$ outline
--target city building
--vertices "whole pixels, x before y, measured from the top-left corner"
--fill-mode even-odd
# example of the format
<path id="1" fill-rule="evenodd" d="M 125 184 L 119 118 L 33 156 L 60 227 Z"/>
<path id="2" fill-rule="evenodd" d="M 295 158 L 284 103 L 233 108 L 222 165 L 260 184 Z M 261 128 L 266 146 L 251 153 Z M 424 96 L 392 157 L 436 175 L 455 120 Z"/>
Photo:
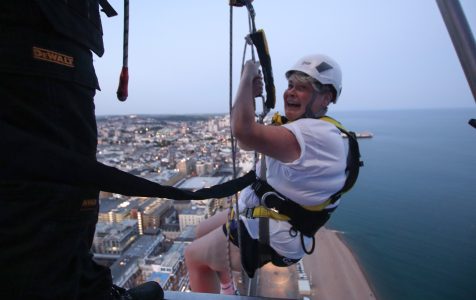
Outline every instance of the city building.
<path id="1" fill-rule="evenodd" d="M 163 251 L 165 237 L 162 235 L 158 235 L 156 236 L 140 236 L 129 249 L 110 267 L 113 283 L 126 288 L 130 288 L 138 285 L 145 281 L 140 265 L 144 263 L 144 258 L 150 255 L 155 256 Z"/>
<path id="2" fill-rule="evenodd" d="M 153 280 L 158 281 L 164 289 L 177 291 L 188 285 L 188 278 L 184 258 L 185 243 L 173 243 L 168 251 L 157 256 L 150 255 L 146 257 L 140 265 L 143 275 L 146 279 L 146 281 Z"/>
<path id="3" fill-rule="evenodd" d="M 186 190 L 195 191 L 199 189 L 206 188 L 222 183 L 231 178 L 227 176 L 212 177 L 202 176 L 198 176 L 196 177 L 191 177 L 181 181 L 175 186 L 179 188 Z M 213 199 L 196 200 L 192 200 L 192 206 L 196 206 L 205 207 L 206 211 L 208 215 L 213 215 L 217 208 L 224 207 L 225 203 L 227 203 L 227 198 L 218 199 L 212 198 Z"/>
<path id="4" fill-rule="evenodd" d="M 182 210 L 179 215 L 179 219 L 180 231 L 182 231 L 185 227 L 190 225 L 194 226 L 198 225 L 201 221 L 207 218 L 208 214 L 206 208 L 201 206 L 192 206 L 191 208 Z"/>
<path id="5" fill-rule="evenodd" d="M 195 170 L 196 161 L 194 159 L 188 158 L 183 158 L 177 162 L 177 166 L 176 167 L 179 171 L 181 174 L 188 175 L 192 174 Z"/>
<path id="6" fill-rule="evenodd" d="M 99 221 L 93 245 L 94 259 L 110 266 L 114 283 L 119 286 L 129 288 L 149 280 L 158 281 L 165 290 L 185 291 L 189 289 L 188 280 L 183 254 L 186 245 L 194 239 L 196 225 L 219 209 L 229 206 L 230 198 L 198 200 L 179 200 L 155 198 L 128 197 L 101 192 Z M 160 116 L 143 116 L 131 115 L 98 118 L 98 160 L 104 163 L 162 185 L 174 186 L 183 189 L 193 191 L 219 184 L 230 179 L 233 175 L 229 120 L 229 115 L 198 118 L 179 119 L 175 118 L 166 119 Z M 242 164 L 243 159 L 237 151 L 236 156 L 238 162 Z"/>
<path id="7" fill-rule="evenodd" d="M 137 209 L 142 205 L 144 205 L 144 201 L 154 201 L 149 198 L 143 198 L 133 197 L 121 198 L 110 197 L 106 198 L 100 198 L 100 205 L 98 219 L 100 222 L 113 223 L 119 223 L 127 219 L 133 218 L 137 218 Z"/>
<path id="8" fill-rule="evenodd" d="M 137 225 L 137 220 L 125 220 L 119 223 L 110 223 L 98 222 L 96 226 L 96 230 L 92 248 L 95 258 L 102 259 L 115 259 L 119 258 L 132 243 L 138 238 Z"/>
<path id="9" fill-rule="evenodd" d="M 143 177 L 151 181 L 158 183 L 162 185 L 172 186 L 174 185 L 179 181 L 184 178 L 186 173 L 184 172 L 179 171 L 179 169 L 162 169 L 156 173 L 152 173 L 145 176 Z"/>
<path id="10" fill-rule="evenodd" d="M 161 232 L 167 239 L 174 240 L 181 234 L 180 230 L 178 214 L 177 210 L 175 206 L 173 206 L 167 210 L 162 216 L 160 228 Z M 175 202 L 174 200 L 173 203 Z"/>
<path id="11" fill-rule="evenodd" d="M 161 224 L 166 223 L 167 213 L 172 207 L 174 201 L 167 199 L 154 199 L 154 200 L 138 208 L 137 214 L 138 226 L 138 230 L 140 235 L 147 234 L 155 235 L 159 233 Z"/>

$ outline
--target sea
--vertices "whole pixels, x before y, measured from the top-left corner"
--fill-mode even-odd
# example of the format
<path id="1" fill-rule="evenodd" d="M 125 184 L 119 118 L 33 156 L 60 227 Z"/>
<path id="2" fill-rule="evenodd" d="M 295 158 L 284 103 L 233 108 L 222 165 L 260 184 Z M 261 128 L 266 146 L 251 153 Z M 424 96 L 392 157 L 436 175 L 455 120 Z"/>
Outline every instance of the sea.
<path id="1" fill-rule="evenodd" d="M 467 123 L 472 118 L 476 118 L 476 106 L 463 109 L 433 109 L 378 111 L 336 112 L 329 114 L 343 123 L 346 128 L 358 132 L 369 131 L 373 133 L 373 138 L 359 140 L 362 158 L 364 165 L 360 170 L 360 175 L 354 188 L 343 196 L 341 204 L 327 226 L 341 233 L 341 237 L 355 255 L 378 299 L 384 300 L 459 299 L 476 299 L 476 130 Z"/>

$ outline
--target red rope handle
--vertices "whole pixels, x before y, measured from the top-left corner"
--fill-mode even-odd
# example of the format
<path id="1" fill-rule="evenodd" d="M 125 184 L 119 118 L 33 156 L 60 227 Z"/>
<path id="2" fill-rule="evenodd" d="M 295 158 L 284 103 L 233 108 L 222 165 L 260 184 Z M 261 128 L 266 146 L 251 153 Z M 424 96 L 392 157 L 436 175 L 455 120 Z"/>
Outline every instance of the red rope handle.
<path id="1" fill-rule="evenodd" d="M 117 92 L 117 96 L 118 100 L 123 101 L 125 101 L 127 99 L 128 95 L 128 82 L 129 78 L 128 67 L 122 67 L 122 68 L 119 80 L 119 84 Z"/>

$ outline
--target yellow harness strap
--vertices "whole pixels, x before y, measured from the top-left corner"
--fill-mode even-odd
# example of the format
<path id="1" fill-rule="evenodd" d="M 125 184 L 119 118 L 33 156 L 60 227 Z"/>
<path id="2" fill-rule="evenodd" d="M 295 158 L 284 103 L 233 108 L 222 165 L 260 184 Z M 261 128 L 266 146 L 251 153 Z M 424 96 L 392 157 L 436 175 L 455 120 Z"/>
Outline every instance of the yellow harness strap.
<path id="1" fill-rule="evenodd" d="M 249 216 L 253 218 L 270 218 L 281 221 L 289 221 L 290 219 L 289 217 L 283 214 L 280 214 L 273 210 L 267 208 L 263 206 L 257 206 L 259 207 L 251 208 L 252 212 Z"/>
<path id="2" fill-rule="evenodd" d="M 336 127 L 345 131 L 347 131 L 341 123 L 334 119 L 328 116 L 324 116 L 317 119 L 322 120 L 330 123 L 336 126 Z M 281 125 L 286 123 L 288 121 L 286 120 L 285 122 L 285 117 L 281 116 L 278 111 L 272 117 L 272 124 L 275 125 Z"/>
<path id="3" fill-rule="evenodd" d="M 328 116 L 324 116 L 318 119 L 328 122 L 332 124 L 338 128 L 346 132 L 348 132 L 347 131 L 341 123 L 334 119 Z"/>
<path id="4" fill-rule="evenodd" d="M 246 214 L 246 215 L 253 218 L 270 218 L 281 221 L 289 221 L 290 219 L 287 215 L 278 213 L 275 210 L 269 209 L 264 206 L 258 206 L 258 207 L 247 209 L 252 211 L 249 211 L 251 212 Z M 332 199 L 329 199 L 324 202 L 320 204 L 311 206 L 301 206 L 305 209 L 311 211 L 320 211 L 322 210 L 330 204 L 331 200 Z"/>

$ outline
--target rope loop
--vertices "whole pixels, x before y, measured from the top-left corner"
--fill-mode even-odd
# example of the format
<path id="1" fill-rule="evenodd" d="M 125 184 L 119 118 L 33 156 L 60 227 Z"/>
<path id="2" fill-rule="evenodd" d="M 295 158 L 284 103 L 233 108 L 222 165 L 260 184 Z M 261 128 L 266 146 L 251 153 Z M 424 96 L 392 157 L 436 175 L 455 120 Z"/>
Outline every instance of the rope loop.
<path id="1" fill-rule="evenodd" d="M 300 236 L 301 242 L 302 247 L 305 253 L 309 255 L 313 253 L 315 248 L 315 238 L 316 237 L 312 236 L 312 245 L 310 250 L 308 251 L 305 246 L 304 241 L 304 236 L 302 232 L 300 232 Z"/>

